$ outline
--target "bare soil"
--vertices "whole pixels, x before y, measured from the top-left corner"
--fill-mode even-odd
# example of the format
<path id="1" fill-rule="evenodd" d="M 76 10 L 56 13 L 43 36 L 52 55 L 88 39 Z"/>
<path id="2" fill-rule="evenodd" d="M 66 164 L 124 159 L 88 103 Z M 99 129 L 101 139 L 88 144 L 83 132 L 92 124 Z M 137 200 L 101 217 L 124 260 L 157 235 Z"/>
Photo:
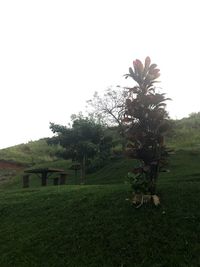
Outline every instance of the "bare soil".
<path id="1" fill-rule="evenodd" d="M 24 165 L 19 163 L 13 162 L 8 161 L 0 160 L 0 171 L 1 169 L 6 170 L 22 170 L 26 167 Z"/>

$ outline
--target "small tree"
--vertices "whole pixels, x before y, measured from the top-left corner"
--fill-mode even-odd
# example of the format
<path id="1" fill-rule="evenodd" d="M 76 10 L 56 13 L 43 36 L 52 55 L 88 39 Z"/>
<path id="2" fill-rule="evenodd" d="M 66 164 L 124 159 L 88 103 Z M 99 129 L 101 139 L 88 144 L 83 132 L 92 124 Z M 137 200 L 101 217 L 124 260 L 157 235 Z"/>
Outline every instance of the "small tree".
<path id="1" fill-rule="evenodd" d="M 151 64 L 151 60 L 148 56 L 145 60 L 144 67 L 140 60 L 133 61 L 133 69 L 129 67 L 129 73 L 125 75 L 126 78 L 130 77 L 137 83 L 133 88 L 128 88 L 129 96 L 126 100 L 126 104 L 124 121 L 127 126 L 126 136 L 128 141 L 127 150 L 127 154 L 133 158 L 137 159 L 140 163 L 138 167 L 133 170 L 129 175 L 132 181 L 133 191 L 137 194 L 145 194 L 156 195 L 156 184 L 159 172 L 166 161 L 167 151 L 164 145 L 164 136 L 167 130 L 169 129 L 168 114 L 165 109 L 166 104 L 165 102 L 169 98 L 165 98 L 165 94 L 157 92 L 154 85 L 157 81 L 156 80 L 160 75 L 160 70 L 158 69 L 156 64 Z"/>
<path id="2" fill-rule="evenodd" d="M 126 139 L 125 138 L 125 131 L 126 127 L 123 120 L 124 116 L 125 102 L 128 96 L 128 92 L 124 88 L 117 86 L 119 87 L 115 89 L 111 87 L 111 88 L 106 89 L 102 97 L 97 93 L 99 92 L 95 92 L 92 99 L 87 101 L 87 103 L 91 108 L 92 106 L 92 111 L 88 114 L 92 114 L 92 118 L 93 117 L 99 122 L 107 126 L 112 127 L 117 127 L 122 140 L 122 149 L 125 150 Z"/>
<path id="3" fill-rule="evenodd" d="M 59 144 L 66 149 L 63 155 L 66 158 L 70 158 L 80 164 L 81 178 L 82 183 L 86 182 L 85 181 L 86 162 L 90 159 L 95 157 L 97 155 L 101 154 L 101 149 L 103 144 L 109 139 L 105 137 L 102 126 L 97 124 L 90 120 L 86 118 L 78 118 L 76 116 L 73 122 L 72 127 L 68 127 L 52 123 L 50 123 L 50 129 L 57 135 L 49 140 L 49 144 Z M 111 141 L 110 146 L 111 148 Z"/>

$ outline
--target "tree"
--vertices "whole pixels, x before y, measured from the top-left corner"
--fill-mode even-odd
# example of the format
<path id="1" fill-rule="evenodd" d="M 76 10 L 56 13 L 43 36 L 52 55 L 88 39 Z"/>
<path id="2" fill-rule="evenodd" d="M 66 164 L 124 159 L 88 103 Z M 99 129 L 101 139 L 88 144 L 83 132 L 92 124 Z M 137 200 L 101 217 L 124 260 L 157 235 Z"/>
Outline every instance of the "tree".
<path id="1" fill-rule="evenodd" d="M 99 122 L 110 127 L 117 126 L 121 137 L 122 139 L 122 145 L 123 151 L 125 148 L 125 125 L 123 120 L 124 116 L 125 102 L 128 96 L 128 92 L 123 88 L 118 86 L 118 88 L 114 89 L 113 88 L 109 88 L 104 92 L 103 96 L 100 96 L 97 91 L 94 94 L 92 99 L 87 101 L 88 105 L 92 108 L 92 112 L 91 110 L 90 115 L 96 119 Z"/>
<path id="2" fill-rule="evenodd" d="M 156 183 L 158 178 L 159 172 L 166 162 L 166 158 L 168 155 L 167 150 L 164 144 L 164 136 L 169 127 L 168 114 L 165 109 L 166 104 L 165 101 L 170 99 L 165 97 L 165 93 L 158 93 L 154 85 L 157 81 L 156 80 L 160 75 L 160 70 L 158 69 L 156 64 L 151 64 L 151 59 L 147 57 L 144 64 L 138 59 L 133 62 L 133 68 L 129 68 L 129 73 L 125 75 L 126 78 L 131 77 L 136 83 L 133 88 L 128 88 L 129 97 L 126 99 L 125 110 L 125 116 L 124 121 L 127 127 L 126 136 L 128 142 L 127 149 L 127 154 L 131 157 L 139 161 L 139 166 L 129 173 L 132 183 L 132 187 L 135 194 L 149 194 L 154 197 L 156 193 Z"/>
<path id="3" fill-rule="evenodd" d="M 72 127 L 68 127 L 52 123 L 50 123 L 50 128 L 56 135 L 49 140 L 49 144 L 59 144 L 65 148 L 65 152 L 63 156 L 66 158 L 71 158 L 71 159 L 80 163 L 81 179 L 82 183 L 86 182 L 85 181 L 86 162 L 90 159 L 96 157 L 94 156 L 101 153 L 101 148 L 103 144 L 109 140 L 105 136 L 103 127 L 95 122 L 83 117 L 77 118 L 75 115 Z"/>

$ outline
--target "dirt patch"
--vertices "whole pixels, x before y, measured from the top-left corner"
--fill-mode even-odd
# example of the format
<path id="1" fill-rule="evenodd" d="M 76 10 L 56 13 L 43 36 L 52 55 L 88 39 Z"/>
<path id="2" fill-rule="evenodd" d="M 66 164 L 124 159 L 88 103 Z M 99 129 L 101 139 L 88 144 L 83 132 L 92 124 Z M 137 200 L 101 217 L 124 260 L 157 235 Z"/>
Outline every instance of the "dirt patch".
<path id="1" fill-rule="evenodd" d="M 26 166 L 22 164 L 14 162 L 7 161 L 3 160 L 0 160 L 0 169 L 7 170 L 24 170 L 22 169 L 26 168 Z"/>
<path id="2" fill-rule="evenodd" d="M 3 160 L 0 160 L 0 184 L 6 183 L 12 180 L 15 175 L 20 172 L 24 170 L 24 169 L 28 167 L 26 165 L 15 162 Z"/>

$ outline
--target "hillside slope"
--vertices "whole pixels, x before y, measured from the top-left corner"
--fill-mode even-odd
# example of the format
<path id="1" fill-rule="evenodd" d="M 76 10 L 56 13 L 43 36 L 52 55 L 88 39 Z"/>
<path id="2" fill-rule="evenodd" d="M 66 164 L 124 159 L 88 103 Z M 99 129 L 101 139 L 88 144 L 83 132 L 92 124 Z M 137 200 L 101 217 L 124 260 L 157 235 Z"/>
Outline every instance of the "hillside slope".
<path id="1" fill-rule="evenodd" d="M 198 113 L 192 113 L 189 117 L 178 120 L 172 121 L 172 131 L 167 139 L 168 144 L 175 148 L 176 149 L 200 149 L 200 112 Z"/>
<path id="2" fill-rule="evenodd" d="M 59 151 L 63 151 L 61 147 L 57 145 L 53 146 L 49 146 L 47 143 L 45 138 L 37 141 L 31 141 L 25 144 L 22 144 L 3 149 L 0 150 L 0 160 L 6 160 L 11 162 L 15 162 L 25 164 L 32 165 L 43 162 L 48 162 L 57 159 L 56 155 Z"/>
<path id="3" fill-rule="evenodd" d="M 178 151 L 170 158 L 170 172 L 161 174 L 158 184 L 158 193 L 161 198 L 161 206 L 157 208 L 149 205 L 144 205 L 139 209 L 135 209 L 126 199 L 130 197 L 130 187 L 126 179 L 127 172 L 133 165 L 133 161 L 121 159 L 115 160 L 94 174 L 87 175 L 86 179 L 87 185 L 76 185 L 78 181 L 73 172 L 68 176 L 67 185 L 63 186 L 53 186 L 41 187 L 39 182 L 33 176 L 31 187 L 27 189 L 21 189 L 21 175 L 17 176 L 12 180 L 0 187 L 0 212 L 1 216 L 0 233 L 0 245 L 1 249 L 0 266 L 7 267 L 25 267 L 30 266 L 45 267 L 49 266 L 58 267 L 66 266 L 73 267 L 97 267 L 101 266 L 108 267 L 146 267 L 150 266 L 161 267 L 166 266 L 195 267 L 200 265 L 200 235 L 200 216 L 199 203 L 200 181 L 200 151 L 196 149 Z M 64 168 L 69 171 L 70 161 L 58 161 L 43 163 L 37 166 L 48 166 Z"/>
<path id="4" fill-rule="evenodd" d="M 21 188 L 21 183 L 22 173 L 19 168 L 5 168 L 5 162 L 13 166 L 17 164 L 23 166 L 22 170 L 30 166 L 39 167 L 51 167 L 64 169 L 68 174 L 68 184 L 80 184 L 79 173 L 77 177 L 76 177 L 73 171 L 69 169 L 71 165 L 71 161 L 61 160 L 57 158 L 57 153 L 64 150 L 59 146 L 48 146 L 46 139 L 40 139 L 40 140 L 19 145 L 5 149 L 0 150 L 0 161 L 4 166 L 3 168 L 0 163 L 0 187 L 2 187 L 2 181 L 4 188 Z M 166 137 L 167 145 L 177 151 L 184 149 L 184 150 L 194 154 L 198 154 L 200 150 L 200 113 L 193 113 L 190 117 L 179 120 L 173 121 L 173 131 Z M 92 184 L 97 183 L 99 184 L 124 182 L 127 171 L 133 168 L 133 164 L 131 160 L 111 161 L 103 168 L 97 172 L 89 175 L 87 175 L 86 183 Z M 40 186 L 40 180 L 33 176 L 31 177 L 31 186 Z M 115 176 L 117 172 L 118 178 L 117 180 Z M 48 181 L 52 185 L 52 179 Z M 185 155 L 183 152 L 183 158 Z M 19 176 L 15 176 L 19 173 Z"/>

